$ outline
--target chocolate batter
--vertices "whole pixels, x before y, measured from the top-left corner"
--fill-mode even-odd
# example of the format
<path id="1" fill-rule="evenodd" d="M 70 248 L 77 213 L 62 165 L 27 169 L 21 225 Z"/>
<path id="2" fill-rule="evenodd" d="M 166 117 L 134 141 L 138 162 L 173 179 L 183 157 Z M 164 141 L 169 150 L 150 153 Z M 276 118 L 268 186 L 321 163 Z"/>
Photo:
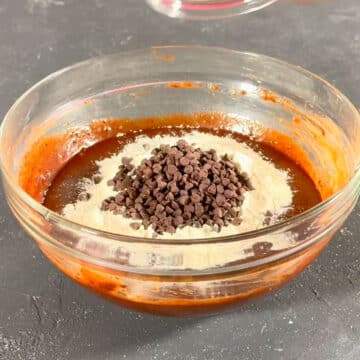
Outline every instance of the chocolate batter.
<path id="1" fill-rule="evenodd" d="M 120 137 L 114 137 L 100 142 L 88 148 L 81 151 L 67 162 L 56 175 L 51 184 L 45 196 L 44 205 L 54 211 L 60 212 L 67 204 L 76 202 L 82 190 L 79 184 L 83 178 L 91 178 L 98 170 L 95 162 L 110 156 L 115 153 L 119 152 L 125 144 L 132 142 L 139 135 L 145 135 L 151 137 L 158 135 L 162 135 L 177 134 L 181 136 L 180 132 L 185 130 L 163 128 L 149 129 L 129 132 Z M 290 176 L 290 185 L 294 193 L 293 202 L 293 207 L 282 218 L 287 219 L 293 216 L 301 213 L 316 205 L 322 200 L 320 194 L 312 180 L 302 168 L 285 154 L 275 149 L 270 145 L 249 138 L 249 137 L 236 133 L 224 130 L 207 129 L 203 128 L 201 131 L 213 134 L 219 136 L 230 136 L 240 142 L 244 142 L 254 150 L 261 153 L 275 164 L 280 169 L 287 170 Z M 271 189 L 266 189 L 266 191 L 271 191 Z M 191 131 L 190 128 L 185 131 Z"/>

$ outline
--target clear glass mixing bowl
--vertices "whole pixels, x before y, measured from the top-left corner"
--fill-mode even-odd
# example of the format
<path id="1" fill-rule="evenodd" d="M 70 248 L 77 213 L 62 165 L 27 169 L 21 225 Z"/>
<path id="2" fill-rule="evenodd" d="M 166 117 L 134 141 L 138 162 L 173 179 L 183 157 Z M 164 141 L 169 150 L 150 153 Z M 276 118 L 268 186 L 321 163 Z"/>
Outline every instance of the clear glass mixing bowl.
<path id="1" fill-rule="evenodd" d="M 248 13 L 259 10 L 277 1 L 278 0 L 201 0 L 146 0 L 149 5 L 154 9 L 159 12 L 173 18 L 198 19 L 209 19 L 224 18 Z"/>
<path id="2" fill-rule="evenodd" d="M 41 81 L 20 97 L 8 112 L 1 126 L 0 141 L 0 162 L 7 201 L 18 221 L 36 242 L 45 255 L 62 271 L 80 284 L 113 301 L 138 310 L 167 315 L 184 315 L 216 312 L 277 288 L 299 274 L 324 248 L 352 210 L 359 196 L 360 123 L 359 114 L 346 97 L 325 81 L 302 69 L 265 56 L 209 47 L 159 47 L 95 58 L 58 71 Z M 225 114 L 233 120 L 228 126 L 232 131 L 246 132 L 250 125 L 256 129 L 285 134 L 298 144 L 311 163 L 318 186 L 323 187 L 326 200 L 310 210 L 285 222 L 260 230 L 228 237 L 188 240 L 165 240 L 130 237 L 100 231 L 74 223 L 45 208 L 19 186 L 19 175 L 24 157 L 39 139 L 60 135 L 73 128 L 88 129 L 94 119 L 127 118 L 126 122 L 135 124 L 138 118 L 178 113 L 191 114 L 209 112 Z M 71 156 L 79 150 L 74 139 L 69 139 L 67 157 Z M 45 150 L 38 159 L 49 156 Z M 45 173 L 33 182 L 42 180 Z M 143 126 L 152 126 L 150 121 Z M 89 142 L 80 146 L 90 146 Z"/>

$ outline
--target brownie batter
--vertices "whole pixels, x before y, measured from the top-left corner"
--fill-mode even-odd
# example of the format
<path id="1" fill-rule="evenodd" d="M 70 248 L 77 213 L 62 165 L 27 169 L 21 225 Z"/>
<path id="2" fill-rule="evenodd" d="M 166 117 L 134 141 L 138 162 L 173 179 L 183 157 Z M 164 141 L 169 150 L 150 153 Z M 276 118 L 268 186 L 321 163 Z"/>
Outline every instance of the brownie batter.
<path id="1" fill-rule="evenodd" d="M 157 135 L 181 135 L 185 129 L 158 128 L 154 129 L 139 130 L 122 134 L 118 137 L 114 137 L 100 142 L 88 148 L 81 151 L 66 163 L 54 178 L 45 196 L 44 205 L 57 212 L 61 212 L 64 207 L 70 203 L 75 203 L 82 194 L 81 182 L 86 178 L 92 179 L 97 175 L 98 168 L 95 162 L 106 158 L 121 151 L 125 144 L 132 143 L 140 135 L 145 135 L 149 137 L 153 137 Z M 286 155 L 267 144 L 254 140 L 247 136 L 225 130 L 205 129 L 197 129 L 195 130 L 223 137 L 229 136 L 240 142 L 246 143 L 251 148 L 257 152 L 259 152 L 275 164 L 277 168 L 288 171 L 289 177 L 289 183 L 293 192 L 293 200 L 292 207 L 282 216 L 281 220 L 287 219 L 293 216 L 301 213 L 318 204 L 321 200 L 321 196 L 314 183 L 303 169 Z M 195 129 L 188 128 L 184 131 L 190 132 Z M 269 223 L 271 223 L 271 214 L 269 214 Z M 271 189 L 266 189 L 266 191 L 271 191 Z"/>

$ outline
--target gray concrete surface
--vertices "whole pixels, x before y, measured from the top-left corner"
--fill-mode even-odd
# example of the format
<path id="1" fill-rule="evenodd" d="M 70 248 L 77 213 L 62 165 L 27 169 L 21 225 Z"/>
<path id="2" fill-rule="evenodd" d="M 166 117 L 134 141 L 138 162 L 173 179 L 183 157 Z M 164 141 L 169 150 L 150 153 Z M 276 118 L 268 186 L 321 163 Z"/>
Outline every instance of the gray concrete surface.
<path id="1" fill-rule="evenodd" d="M 1 193 L 0 213 L 0 360 L 54 360 L 114 360 L 120 359 L 143 360 L 237 359 L 246 360 L 314 359 L 319 360 L 356 360 L 360 358 L 360 250 L 359 241 L 360 209 L 359 205 L 345 226 L 318 260 L 296 280 L 273 296 L 221 316 L 192 319 L 168 319 L 139 314 L 119 308 L 100 299 L 74 284 L 51 266 L 13 218 Z M 7 109 L 23 91 L 46 75 L 62 67 L 96 55 L 161 44 L 201 44 L 216 45 L 268 54 L 308 68 L 326 78 L 347 94 L 354 103 L 360 105 L 360 5 L 358 0 L 324 1 L 310 5 L 298 4 L 285 0 L 260 12 L 241 17 L 213 22 L 184 22 L 168 19 L 155 13 L 141 0 L 1 0 L 0 5 L 0 116 L 4 115 Z"/>

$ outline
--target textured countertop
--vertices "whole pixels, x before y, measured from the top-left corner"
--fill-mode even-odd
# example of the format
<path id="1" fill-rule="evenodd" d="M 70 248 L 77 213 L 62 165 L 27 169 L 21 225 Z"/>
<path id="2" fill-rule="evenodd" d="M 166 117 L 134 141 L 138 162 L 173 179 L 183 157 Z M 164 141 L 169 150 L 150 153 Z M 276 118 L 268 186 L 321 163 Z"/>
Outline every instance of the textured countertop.
<path id="1" fill-rule="evenodd" d="M 308 359 L 325 360 L 356 360 L 360 358 L 360 206 L 356 209 L 346 224 L 319 259 L 297 279 L 274 295 L 224 315 L 203 318 L 185 319 L 162 318 L 131 312 L 101 300 L 67 279 L 48 262 L 12 217 L 1 192 L 0 214 L 0 359 L 49 360 L 114 360 L 120 359 L 143 360 L 233 359 L 250 360 Z M 92 56 L 160 44 L 199 44 L 214 45 L 268 54 L 302 66 L 327 79 L 348 95 L 355 104 L 360 105 L 360 0 L 325 1 L 314 4 L 297 4 L 284 0 L 260 12 L 232 19 L 210 22 L 183 22 L 169 19 L 155 13 L 140 0 L 1 0 L 0 8 L 0 116 L 3 116 L 12 103 L 31 85 L 55 70 Z"/>

